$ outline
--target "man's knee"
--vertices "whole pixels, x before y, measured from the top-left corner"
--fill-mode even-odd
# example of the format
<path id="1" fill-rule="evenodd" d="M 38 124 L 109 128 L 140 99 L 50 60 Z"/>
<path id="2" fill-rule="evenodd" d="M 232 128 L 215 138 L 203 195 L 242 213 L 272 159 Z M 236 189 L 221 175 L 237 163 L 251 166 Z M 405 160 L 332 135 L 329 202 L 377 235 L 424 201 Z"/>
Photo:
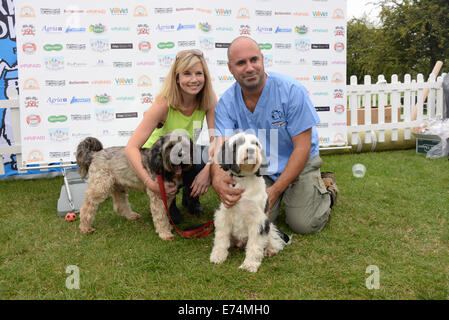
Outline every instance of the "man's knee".
<path id="1" fill-rule="evenodd" d="M 290 209 L 286 209 L 286 221 L 292 231 L 295 233 L 303 235 L 312 234 L 321 231 L 324 227 L 329 217 L 330 209 L 322 214 L 318 215 L 314 215 L 310 216 L 305 214 L 299 210 Z"/>

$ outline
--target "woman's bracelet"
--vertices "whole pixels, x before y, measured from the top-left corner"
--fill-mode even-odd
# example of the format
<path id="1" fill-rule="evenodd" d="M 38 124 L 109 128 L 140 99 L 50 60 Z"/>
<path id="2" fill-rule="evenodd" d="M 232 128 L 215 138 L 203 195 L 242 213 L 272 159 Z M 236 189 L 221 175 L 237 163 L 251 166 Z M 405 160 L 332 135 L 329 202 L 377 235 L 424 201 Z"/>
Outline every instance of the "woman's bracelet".
<path id="1" fill-rule="evenodd" d="M 145 187 L 147 187 L 147 183 L 151 178 L 151 176 L 150 176 L 146 178 L 144 182 Z"/>

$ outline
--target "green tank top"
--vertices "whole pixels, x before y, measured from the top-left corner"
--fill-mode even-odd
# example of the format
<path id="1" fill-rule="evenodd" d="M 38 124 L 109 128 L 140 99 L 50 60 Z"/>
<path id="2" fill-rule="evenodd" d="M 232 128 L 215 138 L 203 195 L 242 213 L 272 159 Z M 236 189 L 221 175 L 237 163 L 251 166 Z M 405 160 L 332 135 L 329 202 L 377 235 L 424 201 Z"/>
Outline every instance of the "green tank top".
<path id="1" fill-rule="evenodd" d="M 184 129 L 189 135 L 191 139 L 195 142 L 199 135 L 201 131 L 204 118 L 205 114 L 205 111 L 196 109 L 191 116 L 186 116 L 179 111 L 169 106 L 167 117 L 163 127 L 155 129 L 151 135 L 142 148 L 150 148 L 158 139 L 160 137 L 170 132 L 175 130 Z"/>

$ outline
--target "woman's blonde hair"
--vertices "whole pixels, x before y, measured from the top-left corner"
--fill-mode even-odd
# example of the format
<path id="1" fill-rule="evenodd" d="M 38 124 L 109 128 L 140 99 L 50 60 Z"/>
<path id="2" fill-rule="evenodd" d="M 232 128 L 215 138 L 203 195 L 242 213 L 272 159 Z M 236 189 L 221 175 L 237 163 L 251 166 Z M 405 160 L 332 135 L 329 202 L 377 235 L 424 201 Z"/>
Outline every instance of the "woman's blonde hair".
<path id="1" fill-rule="evenodd" d="M 201 51 L 196 49 L 192 50 L 184 50 L 179 52 L 168 74 L 158 95 L 158 97 L 162 97 L 166 99 L 168 103 L 172 108 L 177 109 L 182 105 L 182 98 L 180 86 L 177 82 L 179 78 L 179 74 L 189 69 L 197 63 L 200 62 L 202 66 L 205 79 L 203 89 L 197 94 L 198 110 L 207 110 L 212 106 L 215 96 L 212 86 L 210 74 L 205 60 Z"/>

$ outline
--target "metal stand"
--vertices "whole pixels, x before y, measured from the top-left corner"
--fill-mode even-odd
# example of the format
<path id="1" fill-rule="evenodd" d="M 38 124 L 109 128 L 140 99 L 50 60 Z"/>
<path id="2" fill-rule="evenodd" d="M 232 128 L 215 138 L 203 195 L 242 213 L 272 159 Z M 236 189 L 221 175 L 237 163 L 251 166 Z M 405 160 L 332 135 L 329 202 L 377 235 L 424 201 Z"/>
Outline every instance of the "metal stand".
<path id="1" fill-rule="evenodd" d="M 85 192 L 88 186 L 87 181 L 83 180 L 77 171 L 73 170 L 67 171 L 66 168 L 63 168 L 64 185 L 61 188 L 60 197 L 58 200 L 57 210 L 58 212 L 58 216 L 64 216 L 68 213 L 71 212 L 78 213 L 84 201 L 85 196 Z"/>

